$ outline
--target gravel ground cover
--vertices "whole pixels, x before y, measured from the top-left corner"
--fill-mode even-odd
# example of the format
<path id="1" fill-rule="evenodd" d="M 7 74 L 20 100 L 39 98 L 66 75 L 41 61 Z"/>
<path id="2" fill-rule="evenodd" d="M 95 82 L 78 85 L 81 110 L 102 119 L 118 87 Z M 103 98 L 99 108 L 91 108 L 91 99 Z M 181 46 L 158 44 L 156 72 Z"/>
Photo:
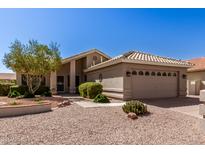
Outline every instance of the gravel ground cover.
<path id="1" fill-rule="evenodd" d="M 68 99 L 61 97 L 44 97 L 28 98 L 20 98 L 22 99 L 11 98 L 5 97 L 7 96 L 3 97 L 1 95 L 0 100 L 0 107 L 2 106 L 6 106 L 10 105 L 10 103 L 14 102 L 15 100 L 15 102 L 20 104 L 21 105 L 36 104 L 39 102 L 34 100 L 39 99 L 39 101 L 46 102 L 50 102 L 53 109 L 54 108 L 58 106 L 56 105 L 60 102 L 64 102 L 63 101 Z"/>
<path id="2" fill-rule="evenodd" d="M 72 104 L 72 105 L 62 108 L 57 109 L 52 112 L 9 118 L 4 118 L 0 119 L 0 144 L 205 144 L 205 135 L 197 129 L 198 119 L 193 117 L 158 107 L 148 106 L 148 108 L 151 114 L 141 117 L 134 121 L 127 118 L 126 114 L 122 111 L 121 107 L 82 108 L 76 104 Z"/>

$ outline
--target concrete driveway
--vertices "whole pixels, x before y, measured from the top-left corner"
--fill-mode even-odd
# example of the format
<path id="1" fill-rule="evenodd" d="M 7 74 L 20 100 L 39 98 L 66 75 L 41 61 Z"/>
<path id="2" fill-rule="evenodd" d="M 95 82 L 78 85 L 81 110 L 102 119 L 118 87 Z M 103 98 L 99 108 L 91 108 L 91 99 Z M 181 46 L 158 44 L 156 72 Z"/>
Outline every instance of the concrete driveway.
<path id="1" fill-rule="evenodd" d="M 199 118 L 202 117 L 199 114 L 199 107 L 200 101 L 199 103 L 199 98 L 195 96 L 189 96 L 187 97 L 172 98 L 156 99 L 149 99 L 143 100 L 146 104 L 155 106 L 163 108 L 174 111 L 178 112 L 192 116 Z"/>

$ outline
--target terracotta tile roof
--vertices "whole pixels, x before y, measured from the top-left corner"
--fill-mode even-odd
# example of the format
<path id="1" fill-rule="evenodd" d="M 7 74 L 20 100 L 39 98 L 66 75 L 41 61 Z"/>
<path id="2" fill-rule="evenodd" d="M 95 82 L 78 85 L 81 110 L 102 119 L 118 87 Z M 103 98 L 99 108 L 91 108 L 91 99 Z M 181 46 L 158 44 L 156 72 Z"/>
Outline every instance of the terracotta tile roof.
<path id="1" fill-rule="evenodd" d="M 134 51 L 130 51 L 132 52 L 127 53 L 125 57 L 130 60 L 135 60 L 147 62 L 161 63 L 162 65 L 162 63 L 167 64 L 181 65 L 186 66 L 191 66 L 191 64 L 189 62 L 175 59 L 166 57 L 158 56 L 142 52 L 136 51 L 138 52 Z"/>
<path id="2" fill-rule="evenodd" d="M 194 65 L 187 61 L 184 61 L 171 58 L 154 55 L 147 53 L 136 51 L 130 51 L 115 57 L 109 60 L 99 64 L 93 66 L 87 69 L 88 70 L 93 70 L 96 68 L 98 68 L 104 66 L 108 66 L 114 64 L 115 64 L 118 62 L 122 62 L 137 63 L 141 64 L 156 65 L 170 66 L 177 67 L 186 67 L 188 68 L 193 66 Z"/>
<path id="3" fill-rule="evenodd" d="M 189 71 L 187 72 L 194 72 L 201 71 L 205 71 L 205 57 L 200 57 L 202 58 L 197 58 L 189 60 L 187 60 L 195 65 L 187 70 Z"/>

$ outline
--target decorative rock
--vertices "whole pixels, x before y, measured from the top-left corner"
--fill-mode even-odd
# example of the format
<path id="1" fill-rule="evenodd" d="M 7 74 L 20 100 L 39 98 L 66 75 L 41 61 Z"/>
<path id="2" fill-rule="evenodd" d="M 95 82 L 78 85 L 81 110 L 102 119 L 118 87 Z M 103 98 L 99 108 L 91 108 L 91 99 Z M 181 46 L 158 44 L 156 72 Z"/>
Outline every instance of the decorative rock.
<path id="1" fill-rule="evenodd" d="M 70 100 L 66 100 L 57 104 L 58 107 L 64 107 L 70 105 L 71 105 L 71 104 Z"/>
<path id="2" fill-rule="evenodd" d="M 71 105 L 71 104 L 70 100 L 66 100 L 62 102 L 64 103 L 63 104 L 64 106 Z"/>
<path id="3" fill-rule="evenodd" d="M 136 114 L 132 112 L 129 112 L 128 114 L 128 118 L 135 119 L 137 119 L 138 118 Z"/>

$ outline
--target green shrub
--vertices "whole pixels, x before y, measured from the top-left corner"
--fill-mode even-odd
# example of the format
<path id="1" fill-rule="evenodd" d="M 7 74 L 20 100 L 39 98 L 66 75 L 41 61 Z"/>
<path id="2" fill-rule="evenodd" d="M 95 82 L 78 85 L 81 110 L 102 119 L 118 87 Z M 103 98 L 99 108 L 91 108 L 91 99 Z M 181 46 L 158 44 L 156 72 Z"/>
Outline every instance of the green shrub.
<path id="1" fill-rule="evenodd" d="M 103 89 L 102 91 L 102 85 L 99 83 L 98 83 L 93 82 L 89 84 L 87 88 L 87 94 L 88 98 L 92 99 L 96 97 L 97 95 L 102 93 Z"/>
<path id="2" fill-rule="evenodd" d="M 14 85 L 13 83 L 0 83 L 0 96 L 7 96 L 9 94 L 10 88 L 10 87 Z"/>
<path id="3" fill-rule="evenodd" d="M 102 94 L 98 94 L 94 99 L 94 102 L 99 103 L 109 103 L 110 102 L 108 98 L 106 96 Z"/>
<path id="4" fill-rule="evenodd" d="M 29 93 L 31 92 L 26 91 L 24 94 L 24 98 L 34 98 L 35 96 L 36 95 Z"/>
<path id="5" fill-rule="evenodd" d="M 16 84 L 16 80 L 4 79 L 0 79 L 0 83 L 9 83 Z"/>
<path id="6" fill-rule="evenodd" d="M 146 113 L 147 111 L 147 106 L 145 105 L 141 102 L 136 100 L 134 100 L 126 102 L 125 106 L 124 104 L 122 108 L 125 113 L 133 112 L 137 114 L 137 115 Z"/>
<path id="7" fill-rule="evenodd" d="M 14 98 L 21 96 L 21 95 L 17 90 L 16 92 L 15 90 L 11 92 L 9 96 L 9 97 Z"/>
<path id="8" fill-rule="evenodd" d="M 39 88 L 35 93 L 35 95 L 40 95 L 49 97 L 52 96 L 51 92 L 49 87 L 45 86 L 40 86 Z"/>
<path id="9" fill-rule="evenodd" d="M 92 82 L 88 82 L 81 84 L 79 87 L 79 91 L 81 96 L 83 97 L 87 97 L 91 99 L 95 98 L 97 95 L 102 93 L 102 85 L 100 83 Z"/>
<path id="10" fill-rule="evenodd" d="M 52 97 L 52 95 L 51 91 L 47 91 L 45 92 L 40 96 L 51 97 Z"/>
<path id="11" fill-rule="evenodd" d="M 37 102 L 44 100 L 42 98 L 38 97 L 33 100 Z"/>
<path id="12" fill-rule="evenodd" d="M 81 83 L 83 84 L 79 85 L 78 90 L 80 94 L 80 96 L 85 97 L 87 97 L 87 87 L 89 83 L 90 82 L 85 82 L 87 83 Z"/>
<path id="13" fill-rule="evenodd" d="M 11 104 L 10 102 L 10 105 L 18 105 L 20 104 L 15 101 L 14 100 Z"/>
<path id="14" fill-rule="evenodd" d="M 26 86 L 22 86 L 14 85 L 16 86 L 11 86 L 10 89 L 8 96 L 10 97 L 10 96 L 13 91 L 17 91 L 18 92 L 22 95 L 24 95 L 25 98 L 31 98 L 32 95 L 28 93 L 28 87 Z M 35 93 L 35 95 L 39 95 L 49 97 L 53 96 L 52 95 L 52 94 L 49 87 L 41 86 L 39 88 Z"/>
<path id="15" fill-rule="evenodd" d="M 11 97 L 11 93 L 12 95 L 13 91 L 18 91 L 16 92 L 20 93 L 20 95 L 24 95 L 25 92 L 29 90 L 28 89 L 26 86 L 22 86 L 14 85 L 16 86 L 11 86 L 10 89 L 8 96 L 9 97 Z"/>

